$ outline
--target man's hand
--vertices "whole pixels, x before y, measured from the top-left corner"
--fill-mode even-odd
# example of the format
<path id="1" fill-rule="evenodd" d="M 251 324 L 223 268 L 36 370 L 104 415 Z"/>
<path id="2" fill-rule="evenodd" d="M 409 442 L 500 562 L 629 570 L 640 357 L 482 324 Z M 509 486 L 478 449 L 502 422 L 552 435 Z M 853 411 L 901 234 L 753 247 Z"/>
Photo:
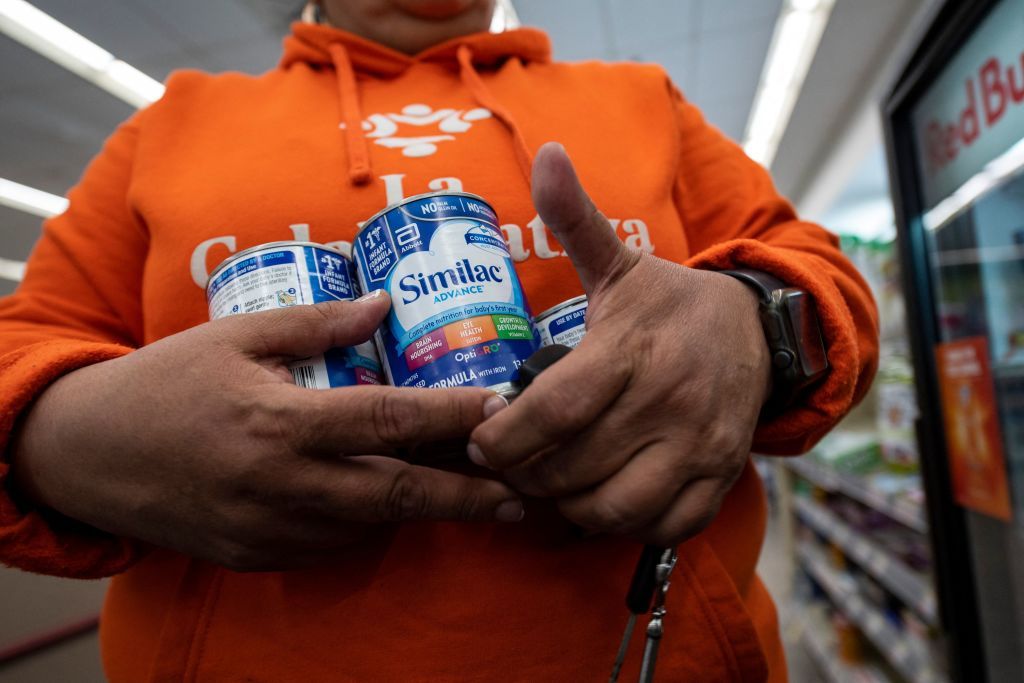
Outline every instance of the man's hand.
<path id="1" fill-rule="evenodd" d="M 539 150 L 533 169 L 533 200 L 540 215 L 566 248 L 589 298 L 586 337 L 573 352 L 540 375 L 510 407 L 494 412 L 499 400 L 488 406 L 491 417 L 472 432 L 469 452 L 472 460 L 500 471 L 515 488 L 529 495 L 556 498 L 564 516 L 592 531 L 634 535 L 647 542 L 668 546 L 702 530 L 715 516 L 723 498 L 741 472 L 748 457 L 753 431 L 770 386 L 770 357 L 759 320 L 756 295 L 730 276 L 688 268 L 625 248 L 586 195 L 562 146 L 550 143 Z"/>
<path id="2" fill-rule="evenodd" d="M 245 571 L 307 566 L 325 560 L 365 530 L 368 523 L 418 519 L 518 521 L 523 511 L 515 493 L 499 482 L 414 466 L 385 455 L 424 442 L 466 436 L 483 418 L 483 403 L 494 394 L 482 389 L 418 389 L 367 386 L 315 391 L 294 386 L 286 362 L 367 340 L 388 310 L 388 298 L 383 295 L 354 302 L 329 303 L 225 318 L 173 335 L 125 356 L 74 371 L 47 388 L 31 410 L 14 445 L 13 472 L 20 490 L 32 500 L 105 531 L 136 538 Z"/>

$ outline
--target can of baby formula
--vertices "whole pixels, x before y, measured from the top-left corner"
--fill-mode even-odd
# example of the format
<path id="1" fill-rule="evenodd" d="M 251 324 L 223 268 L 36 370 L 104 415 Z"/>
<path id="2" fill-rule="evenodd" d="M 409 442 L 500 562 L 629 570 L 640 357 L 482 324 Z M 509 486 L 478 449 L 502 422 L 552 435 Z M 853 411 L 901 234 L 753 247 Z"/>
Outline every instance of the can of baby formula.
<path id="1" fill-rule="evenodd" d="M 534 325 L 539 335 L 542 346 L 549 346 L 555 344 L 561 344 L 574 349 L 583 338 L 586 330 L 585 320 L 588 303 L 587 295 L 581 295 L 563 302 L 545 311 L 534 318 Z"/>
<path id="2" fill-rule="evenodd" d="M 503 394 L 512 394 L 521 364 L 540 346 L 532 325 L 530 310 L 494 210 L 480 196 L 457 192 L 438 192 L 411 197 L 372 216 L 357 234 L 353 250 L 360 284 L 366 292 L 384 288 L 392 299 L 392 310 L 375 337 L 388 381 L 398 387 L 434 387 L 481 386 Z"/>
<path id="3" fill-rule="evenodd" d="M 356 298 L 359 293 L 351 259 L 338 251 L 320 244 L 294 241 L 284 241 L 264 244 L 234 254 L 219 265 L 207 281 L 207 296 L 210 318 L 214 320 L 232 315 L 340 300 L 344 301 Z M 323 389 L 369 384 L 382 384 L 382 369 L 373 343 L 369 341 L 352 347 L 330 349 L 323 354 L 289 362 L 288 367 L 297 385 L 310 388 Z"/>

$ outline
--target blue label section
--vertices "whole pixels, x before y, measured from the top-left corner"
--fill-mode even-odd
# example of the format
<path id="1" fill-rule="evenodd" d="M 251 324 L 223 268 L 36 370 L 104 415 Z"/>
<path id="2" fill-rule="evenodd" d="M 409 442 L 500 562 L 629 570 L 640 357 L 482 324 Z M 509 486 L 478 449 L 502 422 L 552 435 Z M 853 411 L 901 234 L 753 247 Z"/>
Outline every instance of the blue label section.
<path id="1" fill-rule="evenodd" d="M 208 299 L 212 299 L 225 283 L 233 279 L 264 267 L 296 262 L 294 254 L 289 251 L 272 251 L 245 259 L 225 269 L 208 288 Z"/>
<path id="2" fill-rule="evenodd" d="M 382 384 L 382 370 L 379 364 L 370 359 L 358 354 L 354 348 L 335 348 L 327 351 L 323 354 L 330 387 L 334 388 L 364 384 Z"/>
<path id="3" fill-rule="evenodd" d="M 330 387 L 335 388 L 358 385 L 353 365 L 349 361 L 348 355 L 349 349 L 331 349 L 324 353 L 324 358 Z"/>
<path id="4" fill-rule="evenodd" d="M 353 347 L 344 348 L 347 363 L 352 367 L 360 367 L 380 373 L 382 369 L 379 363 L 358 353 L 357 349 Z"/>
<path id="5" fill-rule="evenodd" d="M 394 349 L 399 355 L 415 340 L 439 328 L 456 321 L 480 315 L 501 314 L 507 314 L 521 316 L 523 311 L 519 306 L 499 303 L 481 303 L 453 308 L 429 318 L 396 339 Z"/>
<path id="6" fill-rule="evenodd" d="M 555 319 L 547 326 L 552 338 L 568 330 L 585 325 L 586 308 L 584 308 L 559 317 Z"/>
<path id="7" fill-rule="evenodd" d="M 389 273 L 398 262 L 398 255 L 394 240 L 386 222 L 387 213 L 369 227 L 360 232 L 357 241 L 356 246 L 361 266 L 367 281 L 372 284 L 383 283 Z"/>
<path id="8" fill-rule="evenodd" d="M 355 298 L 355 290 L 351 277 L 349 261 L 342 255 L 329 251 L 312 247 L 303 247 L 306 258 L 307 269 L 309 273 L 314 303 L 335 300 L 350 300 Z"/>
<path id="9" fill-rule="evenodd" d="M 454 218 L 471 218 L 497 225 L 499 220 L 493 210 L 485 204 L 472 198 L 459 195 L 435 195 L 411 202 L 388 212 L 394 225 L 405 222 L 420 220 L 433 221 L 442 221 Z M 398 218 L 399 214 L 405 218 Z"/>
<path id="10" fill-rule="evenodd" d="M 460 386 L 493 386 L 518 380 L 521 363 L 536 351 L 537 345 L 536 340 L 496 340 L 450 352 L 437 360 L 410 372 L 403 361 L 392 364 L 392 375 L 395 386 L 410 387 L 437 387 L 444 388 Z M 387 339 L 388 335 L 384 335 L 387 344 L 392 341 Z"/>

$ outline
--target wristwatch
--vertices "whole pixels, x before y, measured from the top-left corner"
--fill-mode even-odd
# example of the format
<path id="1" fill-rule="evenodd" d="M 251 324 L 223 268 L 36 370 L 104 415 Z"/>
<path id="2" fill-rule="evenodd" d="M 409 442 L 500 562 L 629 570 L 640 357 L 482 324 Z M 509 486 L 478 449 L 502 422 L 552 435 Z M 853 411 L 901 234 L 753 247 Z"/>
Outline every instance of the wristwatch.
<path id="1" fill-rule="evenodd" d="M 760 303 L 759 314 L 771 356 L 773 380 L 772 394 L 765 406 L 761 417 L 777 415 L 791 405 L 801 391 L 821 378 L 829 368 L 819 321 L 811 297 L 803 290 L 787 286 L 784 282 L 767 273 L 748 269 L 718 271 L 741 281 L 757 293 Z"/>

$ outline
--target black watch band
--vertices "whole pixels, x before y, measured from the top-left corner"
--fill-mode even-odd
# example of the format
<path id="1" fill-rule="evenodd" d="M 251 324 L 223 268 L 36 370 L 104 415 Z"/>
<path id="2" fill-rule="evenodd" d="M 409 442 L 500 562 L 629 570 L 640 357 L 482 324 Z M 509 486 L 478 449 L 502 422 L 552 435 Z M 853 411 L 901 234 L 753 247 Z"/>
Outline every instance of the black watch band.
<path id="1" fill-rule="evenodd" d="M 787 286 L 783 281 L 770 274 L 750 269 L 733 269 L 718 272 L 738 279 L 756 292 L 760 301 L 759 313 L 766 340 L 771 354 L 773 377 L 773 392 L 763 411 L 763 416 L 774 416 L 789 407 L 801 391 L 821 378 L 827 372 L 828 363 L 819 321 L 811 298 L 804 290 Z"/>

